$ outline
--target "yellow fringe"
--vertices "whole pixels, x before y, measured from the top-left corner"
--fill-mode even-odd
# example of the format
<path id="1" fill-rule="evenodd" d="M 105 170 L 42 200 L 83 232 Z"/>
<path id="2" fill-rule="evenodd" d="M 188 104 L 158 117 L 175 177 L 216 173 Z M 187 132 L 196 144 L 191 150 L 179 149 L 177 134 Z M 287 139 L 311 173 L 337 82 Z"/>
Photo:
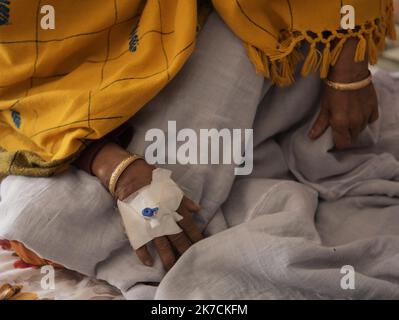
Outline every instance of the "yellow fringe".
<path id="1" fill-rule="evenodd" d="M 378 49 L 374 41 L 373 34 L 371 33 L 370 32 L 367 36 L 367 40 L 368 56 L 369 62 L 372 64 L 376 64 L 378 59 Z"/>
<path id="2" fill-rule="evenodd" d="M 346 37 L 342 37 L 339 42 L 335 46 L 332 50 L 331 55 L 331 66 L 334 66 L 336 63 L 340 55 L 345 43 L 346 43 L 347 39 Z"/>
<path id="3" fill-rule="evenodd" d="M 262 52 L 262 60 L 264 68 L 264 75 L 269 78 L 270 76 L 270 62 L 267 56 Z"/>
<path id="4" fill-rule="evenodd" d="M 379 52 L 383 52 L 385 49 L 385 37 L 381 34 L 379 33 L 376 38 L 376 44 L 378 51 Z"/>
<path id="5" fill-rule="evenodd" d="M 255 67 L 256 73 L 258 73 L 263 74 L 266 78 L 270 78 L 269 62 L 267 56 L 262 52 L 258 49 L 248 44 L 246 45 L 247 49 L 247 53 L 250 59 L 253 63 Z"/>
<path id="6" fill-rule="evenodd" d="M 328 43 L 326 43 L 323 51 L 320 69 L 320 77 L 323 79 L 327 77 L 329 69 L 331 62 L 331 46 L 329 41 Z"/>
<path id="7" fill-rule="evenodd" d="M 296 65 L 300 62 L 304 60 L 304 56 L 302 52 L 300 51 L 299 46 L 297 46 L 288 57 L 290 60 L 292 68 L 294 69 Z"/>
<path id="8" fill-rule="evenodd" d="M 302 76 L 306 76 L 312 72 L 316 71 L 319 65 L 319 58 L 320 53 L 317 48 L 317 44 L 316 42 L 312 42 L 310 46 L 309 51 L 305 60 L 302 68 L 301 73 Z"/>
<path id="9" fill-rule="evenodd" d="M 355 62 L 359 62 L 364 60 L 366 56 L 366 51 L 367 45 L 366 38 L 362 35 L 361 34 L 358 36 L 359 40 L 356 50 L 354 60 Z"/>
<path id="10" fill-rule="evenodd" d="M 397 37 L 395 23 L 394 8 L 392 0 L 390 3 L 390 6 L 388 10 L 388 16 L 386 24 L 386 33 L 389 38 L 393 40 L 397 40 Z"/>
<path id="11" fill-rule="evenodd" d="M 354 57 L 355 62 L 363 61 L 367 57 L 372 65 L 377 62 L 378 56 L 385 48 L 385 36 L 396 40 L 396 35 L 393 11 L 392 9 L 386 20 L 382 18 L 372 22 L 368 22 L 361 26 L 358 30 L 345 33 L 340 33 L 334 30 L 327 39 L 323 39 L 322 32 L 313 38 L 306 34 L 295 32 L 295 36 L 291 34 L 291 38 L 285 38 L 280 43 L 281 50 L 276 55 L 276 52 L 268 54 L 249 44 L 246 45 L 249 56 L 254 65 L 257 72 L 263 74 L 266 78 L 270 78 L 272 82 L 278 85 L 283 86 L 292 84 L 295 80 L 295 70 L 297 65 L 304 60 L 301 71 L 301 76 L 306 76 L 313 72 L 319 70 L 321 78 L 327 78 L 330 67 L 335 65 L 347 40 L 352 37 L 357 37 L 359 40 Z M 300 50 L 300 46 L 303 41 L 310 43 L 309 49 L 305 58 Z M 332 41 L 336 42 L 336 46 L 332 47 Z"/>
<path id="12" fill-rule="evenodd" d="M 281 77 L 285 83 L 283 84 L 287 85 L 293 82 L 294 80 L 294 78 L 292 66 L 289 57 L 285 57 L 280 61 L 281 67 Z"/>

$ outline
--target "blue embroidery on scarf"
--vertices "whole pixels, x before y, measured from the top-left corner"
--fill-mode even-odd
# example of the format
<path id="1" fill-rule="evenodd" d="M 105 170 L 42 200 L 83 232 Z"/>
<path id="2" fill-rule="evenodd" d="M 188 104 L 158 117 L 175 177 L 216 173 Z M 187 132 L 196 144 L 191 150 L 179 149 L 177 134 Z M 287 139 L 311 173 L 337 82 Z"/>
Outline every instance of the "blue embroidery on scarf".
<path id="1" fill-rule="evenodd" d="M 21 116 L 19 112 L 15 110 L 13 110 L 12 109 L 11 114 L 13 121 L 17 128 L 20 128 L 21 122 Z"/>
<path id="2" fill-rule="evenodd" d="M 131 52 L 135 52 L 137 50 L 138 40 L 137 32 L 137 28 L 134 28 L 130 35 L 129 49 Z"/>
<path id="3" fill-rule="evenodd" d="M 8 0 L 0 0 L 0 25 L 3 25 L 8 24 L 9 20 L 9 19 L 10 7 L 9 9 L 10 1 Z"/>

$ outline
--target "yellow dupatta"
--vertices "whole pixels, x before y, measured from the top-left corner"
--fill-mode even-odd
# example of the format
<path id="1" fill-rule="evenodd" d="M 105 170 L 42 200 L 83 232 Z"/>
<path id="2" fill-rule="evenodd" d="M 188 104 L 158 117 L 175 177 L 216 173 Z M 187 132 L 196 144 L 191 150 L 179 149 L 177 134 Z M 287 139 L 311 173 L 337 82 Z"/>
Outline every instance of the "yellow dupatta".
<path id="1" fill-rule="evenodd" d="M 128 120 L 162 89 L 178 72 L 194 49 L 197 25 L 197 0 L 47 0 L 44 4 L 53 6 L 56 14 L 56 30 L 43 30 L 40 26 L 42 0 L 0 0 L 0 175 L 13 174 L 47 176 L 64 170 L 86 145 L 87 141 L 99 139 Z M 321 78 L 326 76 L 330 65 L 334 64 L 347 38 L 357 36 L 360 40 L 355 60 L 363 60 L 367 53 L 371 62 L 376 62 L 378 52 L 383 51 L 386 35 L 394 36 L 392 0 L 353 0 L 344 2 L 355 6 L 357 29 L 349 32 L 340 32 L 340 13 L 341 0 L 213 0 L 214 7 L 227 24 L 244 43 L 256 70 L 277 84 L 285 85 L 293 82 L 294 67 L 301 59 L 305 59 L 302 71 L 303 76 L 320 68 Z M 298 47 L 304 41 L 310 42 L 310 50 L 306 57 L 301 56 Z M 335 47 L 330 46 L 333 40 L 340 40 Z"/>
<path id="2" fill-rule="evenodd" d="M 356 37 L 360 39 L 354 60 L 359 61 L 364 60 L 367 54 L 371 64 L 376 64 L 378 54 L 384 50 L 386 36 L 396 39 L 392 0 L 277 0 L 213 0 L 215 8 L 238 37 L 243 40 L 248 49 L 248 54 L 255 66 L 257 71 L 274 82 L 281 85 L 287 85 L 293 82 L 294 69 L 297 63 L 304 59 L 301 75 L 305 76 L 319 69 L 321 78 L 326 78 L 330 66 L 335 64 L 344 44 L 349 37 Z M 341 30 L 341 8 L 345 5 L 353 5 L 355 14 L 356 30 Z M 304 41 L 309 43 L 310 49 L 305 58 L 299 51 L 299 45 Z M 332 42 L 339 42 L 333 47 Z"/>

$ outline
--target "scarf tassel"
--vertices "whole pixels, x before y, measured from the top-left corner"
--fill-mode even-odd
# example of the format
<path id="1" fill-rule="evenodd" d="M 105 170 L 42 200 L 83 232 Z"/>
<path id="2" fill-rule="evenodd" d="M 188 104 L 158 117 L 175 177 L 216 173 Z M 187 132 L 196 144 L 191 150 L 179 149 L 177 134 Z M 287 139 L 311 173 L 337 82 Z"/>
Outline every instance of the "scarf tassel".
<path id="1" fill-rule="evenodd" d="M 334 66 L 338 60 L 339 57 L 345 44 L 347 39 L 348 38 L 344 37 L 340 39 L 340 40 L 332 50 L 331 53 L 331 65 Z"/>
<path id="2" fill-rule="evenodd" d="M 302 68 L 301 73 L 302 76 L 306 76 L 310 74 L 311 73 L 316 71 L 320 63 L 320 58 L 319 60 L 320 53 L 317 48 L 316 46 L 316 42 L 312 42 L 309 51 L 305 60 Z"/>
<path id="3" fill-rule="evenodd" d="M 377 49 L 378 49 L 378 52 L 383 52 L 385 49 L 385 34 L 384 36 L 380 28 L 379 28 L 375 31 L 374 36 L 374 37 Z"/>
<path id="4" fill-rule="evenodd" d="M 323 80 L 324 79 L 327 77 L 329 70 L 331 62 L 331 47 L 330 42 L 327 42 L 325 45 L 322 56 L 321 60 L 320 71 L 320 76 Z"/>
<path id="5" fill-rule="evenodd" d="M 270 74 L 269 63 L 267 56 L 261 51 L 255 47 L 249 44 L 246 44 L 247 49 L 247 53 L 250 59 L 254 65 L 257 74 L 261 74 L 265 76 L 266 78 L 270 78 Z"/>
<path id="6" fill-rule="evenodd" d="M 367 56 L 371 64 L 375 64 L 378 58 L 378 54 L 385 49 L 385 37 L 388 36 L 392 39 L 396 39 L 396 33 L 392 11 L 389 17 L 384 18 L 374 21 L 371 28 L 367 28 L 366 25 L 362 26 L 359 31 L 350 33 L 340 33 L 337 31 L 332 31 L 332 36 L 327 39 L 315 38 L 308 37 L 306 34 L 300 34 L 293 38 L 280 43 L 280 47 L 285 48 L 277 53 L 273 51 L 266 53 L 259 49 L 249 44 L 246 45 L 248 54 L 256 69 L 257 73 L 263 74 L 266 78 L 270 78 L 273 83 L 282 86 L 292 84 L 294 81 L 295 70 L 297 65 L 304 60 L 301 71 L 302 77 L 319 70 L 321 78 L 327 78 L 330 67 L 336 65 L 346 42 L 349 38 L 356 37 L 359 39 L 356 49 L 354 59 L 355 62 L 363 61 Z M 305 58 L 300 49 L 302 41 L 308 42 L 310 46 Z M 320 43 L 324 43 L 324 47 L 321 51 L 318 47 Z M 338 42 L 332 48 L 332 41 Z"/>
<path id="7" fill-rule="evenodd" d="M 377 63 L 378 59 L 378 50 L 375 43 L 372 32 L 371 34 L 370 32 L 367 37 L 368 37 L 367 45 L 369 62 L 373 65 Z"/>
<path id="8" fill-rule="evenodd" d="M 8 0 L 0 0 L 0 25 L 4 25 L 9 23 L 10 4 L 10 1 Z"/>
<path id="9" fill-rule="evenodd" d="M 367 42 L 364 36 L 360 34 L 359 35 L 359 40 L 355 53 L 354 61 L 357 62 L 364 61 L 366 53 L 367 43 Z"/>
<path id="10" fill-rule="evenodd" d="M 283 58 L 282 62 L 278 61 L 272 61 L 270 70 L 271 72 L 271 78 L 276 84 L 280 86 L 284 86 L 290 84 L 294 80 L 290 77 L 286 77 L 288 73 L 287 67 L 286 62 L 287 64 L 287 59 Z M 285 74 L 285 76 L 283 76 L 283 75 L 283 70 Z"/>
<path id="11" fill-rule="evenodd" d="M 388 11 L 386 27 L 386 32 L 389 38 L 393 40 L 397 40 L 396 28 L 395 21 L 393 4 L 391 1 L 390 6 L 390 7 Z"/>

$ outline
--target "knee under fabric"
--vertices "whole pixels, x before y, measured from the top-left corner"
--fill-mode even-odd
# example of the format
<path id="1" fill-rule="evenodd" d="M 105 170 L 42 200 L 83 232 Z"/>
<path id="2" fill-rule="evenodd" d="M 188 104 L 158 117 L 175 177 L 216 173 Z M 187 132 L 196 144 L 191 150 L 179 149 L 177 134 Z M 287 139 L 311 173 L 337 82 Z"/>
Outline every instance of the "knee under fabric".
<path id="1" fill-rule="evenodd" d="M 176 212 L 180 204 L 183 197 L 183 192 L 171 178 L 171 171 L 164 169 L 158 168 L 153 171 L 151 184 L 144 187 L 122 201 L 118 200 L 117 203 L 124 225 L 127 235 L 132 246 L 135 250 L 157 237 L 179 233 L 183 230 L 176 223 L 184 218 Z"/>

